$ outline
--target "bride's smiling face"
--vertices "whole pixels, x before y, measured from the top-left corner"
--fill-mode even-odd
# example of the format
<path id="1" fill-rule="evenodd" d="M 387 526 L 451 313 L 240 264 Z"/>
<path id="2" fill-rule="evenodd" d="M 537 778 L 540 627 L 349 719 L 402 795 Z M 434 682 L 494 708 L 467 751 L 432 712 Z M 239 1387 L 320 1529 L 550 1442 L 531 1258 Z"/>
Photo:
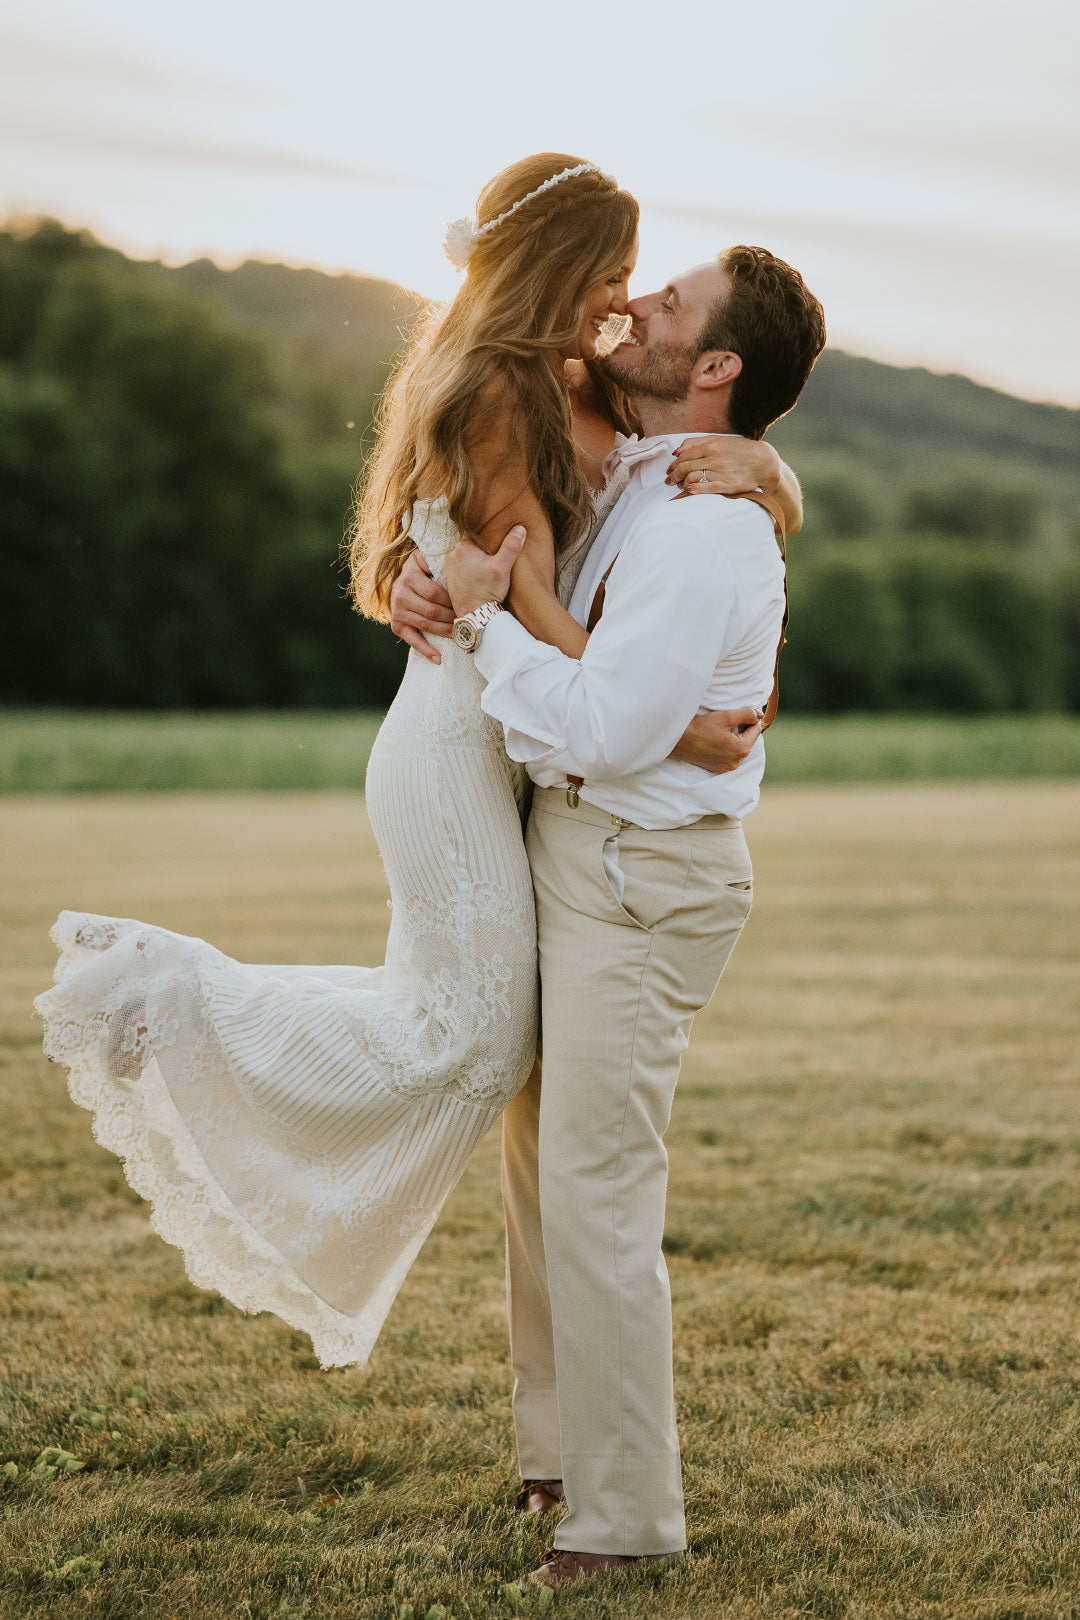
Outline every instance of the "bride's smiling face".
<path id="1" fill-rule="evenodd" d="M 636 243 L 628 262 L 608 278 L 593 285 L 587 290 L 581 322 L 570 344 L 560 352 L 563 359 L 589 360 L 609 351 L 622 333 L 612 333 L 606 324 L 614 317 L 625 317 L 627 313 L 628 283 L 636 263 L 637 252 Z"/>

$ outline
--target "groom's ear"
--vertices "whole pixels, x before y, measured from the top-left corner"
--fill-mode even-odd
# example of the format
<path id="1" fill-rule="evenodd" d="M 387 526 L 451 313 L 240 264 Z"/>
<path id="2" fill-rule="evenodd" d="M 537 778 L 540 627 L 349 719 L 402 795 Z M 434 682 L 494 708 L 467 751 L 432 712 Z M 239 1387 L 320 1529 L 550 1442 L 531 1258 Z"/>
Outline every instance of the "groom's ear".
<path id="1" fill-rule="evenodd" d="M 742 372 L 742 361 L 740 356 L 730 351 L 707 351 L 700 356 L 695 364 L 692 379 L 692 386 L 704 389 L 712 389 L 730 385 Z"/>

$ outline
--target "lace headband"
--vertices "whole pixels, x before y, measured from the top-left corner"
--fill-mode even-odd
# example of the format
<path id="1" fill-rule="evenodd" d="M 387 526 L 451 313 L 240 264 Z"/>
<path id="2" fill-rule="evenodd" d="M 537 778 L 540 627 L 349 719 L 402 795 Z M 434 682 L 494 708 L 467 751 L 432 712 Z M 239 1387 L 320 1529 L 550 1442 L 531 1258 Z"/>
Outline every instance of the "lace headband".
<path id="1" fill-rule="evenodd" d="M 583 163 L 566 169 L 552 176 L 497 217 L 479 226 L 469 217 L 456 220 L 449 224 L 444 242 L 444 252 L 456 269 L 465 268 L 481 239 L 499 226 L 525 205 L 565 180 L 587 173 L 596 173 L 615 184 L 614 177 L 604 172 L 595 164 Z"/>

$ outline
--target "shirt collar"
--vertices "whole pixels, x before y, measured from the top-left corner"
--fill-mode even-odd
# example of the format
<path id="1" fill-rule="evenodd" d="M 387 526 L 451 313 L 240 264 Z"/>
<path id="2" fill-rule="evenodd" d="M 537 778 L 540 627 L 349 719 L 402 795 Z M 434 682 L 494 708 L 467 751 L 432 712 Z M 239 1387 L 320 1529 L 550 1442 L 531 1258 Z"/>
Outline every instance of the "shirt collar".
<path id="1" fill-rule="evenodd" d="M 636 434 L 623 441 L 629 453 L 628 459 L 630 479 L 644 489 L 663 485 L 667 469 L 674 453 L 685 440 L 702 436 L 701 430 L 672 432 L 640 438 Z"/>

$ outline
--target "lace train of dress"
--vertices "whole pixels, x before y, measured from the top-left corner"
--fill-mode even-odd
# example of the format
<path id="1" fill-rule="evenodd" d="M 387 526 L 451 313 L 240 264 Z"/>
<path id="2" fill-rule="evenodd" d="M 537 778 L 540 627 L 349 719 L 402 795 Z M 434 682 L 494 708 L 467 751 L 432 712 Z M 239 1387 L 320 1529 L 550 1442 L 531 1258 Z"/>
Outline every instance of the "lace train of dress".
<path id="1" fill-rule="evenodd" d="M 250 965 L 236 962 L 203 941 L 137 922 L 63 911 L 51 934 L 60 954 L 53 988 L 37 998 L 48 1056 L 68 1066 L 71 1096 L 93 1113 L 95 1138 L 123 1159 L 130 1185 L 150 1202 L 152 1226 L 182 1252 L 189 1278 L 250 1312 L 269 1310 L 308 1334 L 324 1367 L 366 1361 L 401 1283 L 477 1143 L 529 1075 L 536 1047 L 537 981 L 532 887 L 521 831 L 525 776 L 506 759 L 500 730 L 480 709 L 481 680 L 469 656 L 448 645 L 438 667 L 414 654 L 376 741 L 368 768 L 367 807 L 389 880 L 392 910 L 386 962 L 378 968 Z M 441 501 L 418 505 L 411 532 L 435 573 L 456 536 Z"/>

